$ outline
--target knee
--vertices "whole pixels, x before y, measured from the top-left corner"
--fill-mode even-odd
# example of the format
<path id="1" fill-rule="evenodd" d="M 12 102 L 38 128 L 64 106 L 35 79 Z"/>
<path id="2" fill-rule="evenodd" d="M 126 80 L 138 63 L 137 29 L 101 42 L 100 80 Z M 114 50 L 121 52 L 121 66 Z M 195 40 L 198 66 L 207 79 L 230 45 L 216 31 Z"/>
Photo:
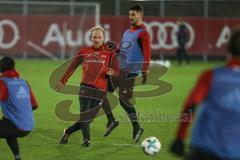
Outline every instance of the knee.
<path id="1" fill-rule="evenodd" d="M 119 101 L 121 106 L 124 107 L 126 107 L 127 106 L 126 99 L 119 97 Z"/>

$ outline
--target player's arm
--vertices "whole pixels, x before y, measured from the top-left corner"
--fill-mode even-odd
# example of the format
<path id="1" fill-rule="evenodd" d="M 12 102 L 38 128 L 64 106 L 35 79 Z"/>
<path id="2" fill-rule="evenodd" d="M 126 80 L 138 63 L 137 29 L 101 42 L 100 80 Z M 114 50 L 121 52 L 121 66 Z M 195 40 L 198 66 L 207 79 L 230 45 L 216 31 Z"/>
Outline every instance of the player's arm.
<path id="1" fill-rule="evenodd" d="M 144 57 L 143 61 L 142 74 L 142 84 L 145 84 L 147 81 L 147 73 L 149 69 L 149 66 L 151 58 L 151 46 L 150 37 L 147 31 L 145 30 L 141 32 L 140 31 L 138 42 L 139 43 L 143 53 L 143 59 Z"/>
<path id="2" fill-rule="evenodd" d="M 56 89 L 59 90 L 63 87 L 64 87 L 68 80 L 77 68 L 82 62 L 83 59 L 82 54 L 82 50 L 80 50 L 79 53 L 78 52 L 72 60 L 70 64 L 69 64 L 67 69 L 60 80 L 61 81 L 57 84 Z"/>
<path id="3" fill-rule="evenodd" d="M 151 45 L 149 33 L 145 30 L 143 31 L 139 34 L 139 35 L 141 46 L 143 53 L 144 58 L 144 62 L 142 70 L 143 73 L 147 73 L 147 71 L 148 71 L 151 58 Z"/>
<path id="4" fill-rule="evenodd" d="M 66 84 L 68 80 L 77 68 L 81 63 L 82 57 L 82 50 L 80 50 L 78 54 L 76 54 L 74 58 L 72 60 L 64 74 L 61 79 L 61 82 L 64 84 Z"/>
<path id="5" fill-rule="evenodd" d="M 30 98 L 33 111 L 34 110 L 38 108 L 38 104 L 35 96 L 33 92 L 29 83 L 28 81 L 27 84 L 29 88 L 30 94 Z"/>
<path id="6" fill-rule="evenodd" d="M 6 101 L 8 98 L 8 91 L 7 87 L 4 82 L 5 81 L 0 80 L 0 101 Z"/>
<path id="7" fill-rule="evenodd" d="M 109 63 L 111 63 L 107 66 L 109 66 L 108 71 L 106 73 L 107 75 L 114 76 L 118 76 L 119 74 L 119 69 L 117 57 L 116 55 L 117 55 L 118 46 L 117 45 L 114 41 L 109 41 L 111 40 L 107 41 L 104 45 L 104 49 L 108 51 L 111 56 L 110 61 Z"/>
<path id="8" fill-rule="evenodd" d="M 204 72 L 199 78 L 195 86 L 190 93 L 185 102 L 182 110 L 181 115 L 188 115 L 186 116 L 182 116 L 181 120 L 180 118 L 180 123 L 178 128 L 176 138 L 171 148 L 171 151 L 179 155 L 183 155 L 184 153 L 184 146 L 183 141 L 186 139 L 187 135 L 187 130 L 190 124 L 192 119 L 189 117 L 193 117 L 194 116 L 189 114 L 194 114 L 195 108 L 197 106 L 208 96 L 209 91 L 212 79 L 213 71 L 211 70 L 208 71 Z"/>
<path id="9" fill-rule="evenodd" d="M 195 109 L 195 107 L 199 105 L 208 95 L 209 90 L 210 88 L 212 77 L 213 72 L 210 70 L 205 72 L 199 77 L 199 78 L 196 85 L 195 86 L 190 93 L 185 102 L 183 108 L 182 113 L 183 114 L 181 115 L 194 113 Z M 190 123 L 190 119 L 181 119 L 181 121 L 178 129 L 177 136 L 178 138 L 183 140 L 186 138 L 187 134 L 187 129 Z M 187 116 L 190 117 L 190 116 L 191 115 Z"/>
<path id="10" fill-rule="evenodd" d="M 116 54 L 113 54 L 112 57 L 112 63 L 111 61 L 112 64 L 113 76 L 118 76 L 119 74 L 119 66 Z"/>

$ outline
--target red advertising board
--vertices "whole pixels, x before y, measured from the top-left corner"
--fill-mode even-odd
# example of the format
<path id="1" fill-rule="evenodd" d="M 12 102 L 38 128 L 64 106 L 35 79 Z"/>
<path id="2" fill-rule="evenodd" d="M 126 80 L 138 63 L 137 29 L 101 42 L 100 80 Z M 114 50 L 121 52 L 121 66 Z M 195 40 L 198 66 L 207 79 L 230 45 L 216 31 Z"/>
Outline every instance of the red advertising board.
<path id="1" fill-rule="evenodd" d="M 68 54 L 73 54 L 82 46 L 87 46 L 91 44 L 89 37 L 90 33 L 89 29 L 94 26 L 94 17 L 85 17 L 84 19 L 77 16 L 47 16 L 31 15 L 27 16 L 15 15 L 0 15 L 0 53 L 8 54 L 33 56 L 44 56 L 52 58 L 64 57 Z M 221 55 L 226 54 L 226 45 L 232 28 L 240 24 L 240 19 L 222 18 L 206 18 L 184 17 L 184 20 L 188 29 L 189 35 L 189 40 L 187 44 L 188 52 L 191 54 L 198 54 Z M 151 36 L 152 52 L 154 55 L 163 54 L 175 54 L 177 45 L 176 37 L 177 27 L 175 18 L 145 17 L 144 22 Z M 106 29 L 106 39 L 110 39 L 119 43 L 124 32 L 129 26 L 128 17 L 124 16 L 101 16 L 101 25 Z"/>

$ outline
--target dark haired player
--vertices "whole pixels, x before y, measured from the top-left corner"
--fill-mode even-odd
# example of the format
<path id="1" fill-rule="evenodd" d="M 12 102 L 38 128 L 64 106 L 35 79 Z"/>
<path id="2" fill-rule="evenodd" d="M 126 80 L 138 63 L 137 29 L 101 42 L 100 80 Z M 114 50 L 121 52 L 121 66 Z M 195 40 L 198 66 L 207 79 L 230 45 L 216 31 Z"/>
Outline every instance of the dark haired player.
<path id="1" fill-rule="evenodd" d="M 2 109 L 3 117 L 0 121 L 0 138 L 6 139 L 7 143 L 11 150 L 16 160 L 21 160 L 21 157 L 18 143 L 17 138 L 27 136 L 32 130 L 34 126 L 34 120 L 32 110 L 38 108 L 37 103 L 29 84 L 25 80 L 21 79 L 19 73 L 15 69 L 15 63 L 13 59 L 9 57 L 3 57 L 0 61 L 0 105 Z"/>
<path id="2" fill-rule="evenodd" d="M 129 12 L 130 28 L 125 31 L 122 38 L 120 45 L 120 52 L 118 55 L 118 60 L 120 71 L 119 76 L 115 83 L 115 87 L 119 87 L 119 100 L 121 105 L 128 114 L 132 124 L 133 128 L 133 142 L 138 142 L 141 136 L 144 131 L 141 127 L 138 121 L 136 112 L 135 107 L 130 101 L 133 96 L 133 91 L 136 77 L 141 74 L 142 76 L 142 84 L 145 84 L 147 80 L 147 74 L 149 66 L 151 55 L 151 47 L 150 38 L 145 26 L 143 24 L 143 7 L 140 5 L 137 5 L 130 7 Z"/>

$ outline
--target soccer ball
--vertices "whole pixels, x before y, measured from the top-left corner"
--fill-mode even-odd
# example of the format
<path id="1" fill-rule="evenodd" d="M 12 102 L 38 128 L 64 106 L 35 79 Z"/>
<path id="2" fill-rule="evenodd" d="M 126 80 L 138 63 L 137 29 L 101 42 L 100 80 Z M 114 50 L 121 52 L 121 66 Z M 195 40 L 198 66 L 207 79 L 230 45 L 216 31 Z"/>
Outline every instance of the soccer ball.
<path id="1" fill-rule="evenodd" d="M 161 148 L 161 144 L 159 140 L 155 137 L 148 137 L 150 138 L 145 138 L 142 143 L 141 146 L 142 150 L 143 148 L 144 153 L 146 153 L 148 155 L 153 155 L 157 154 L 160 150 Z"/>
<path id="2" fill-rule="evenodd" d="M 165 65 L 168 69 L 171 65 L 171 64 L 169 60 L 166 60 L 164 64 L 164 67 Z"/>

